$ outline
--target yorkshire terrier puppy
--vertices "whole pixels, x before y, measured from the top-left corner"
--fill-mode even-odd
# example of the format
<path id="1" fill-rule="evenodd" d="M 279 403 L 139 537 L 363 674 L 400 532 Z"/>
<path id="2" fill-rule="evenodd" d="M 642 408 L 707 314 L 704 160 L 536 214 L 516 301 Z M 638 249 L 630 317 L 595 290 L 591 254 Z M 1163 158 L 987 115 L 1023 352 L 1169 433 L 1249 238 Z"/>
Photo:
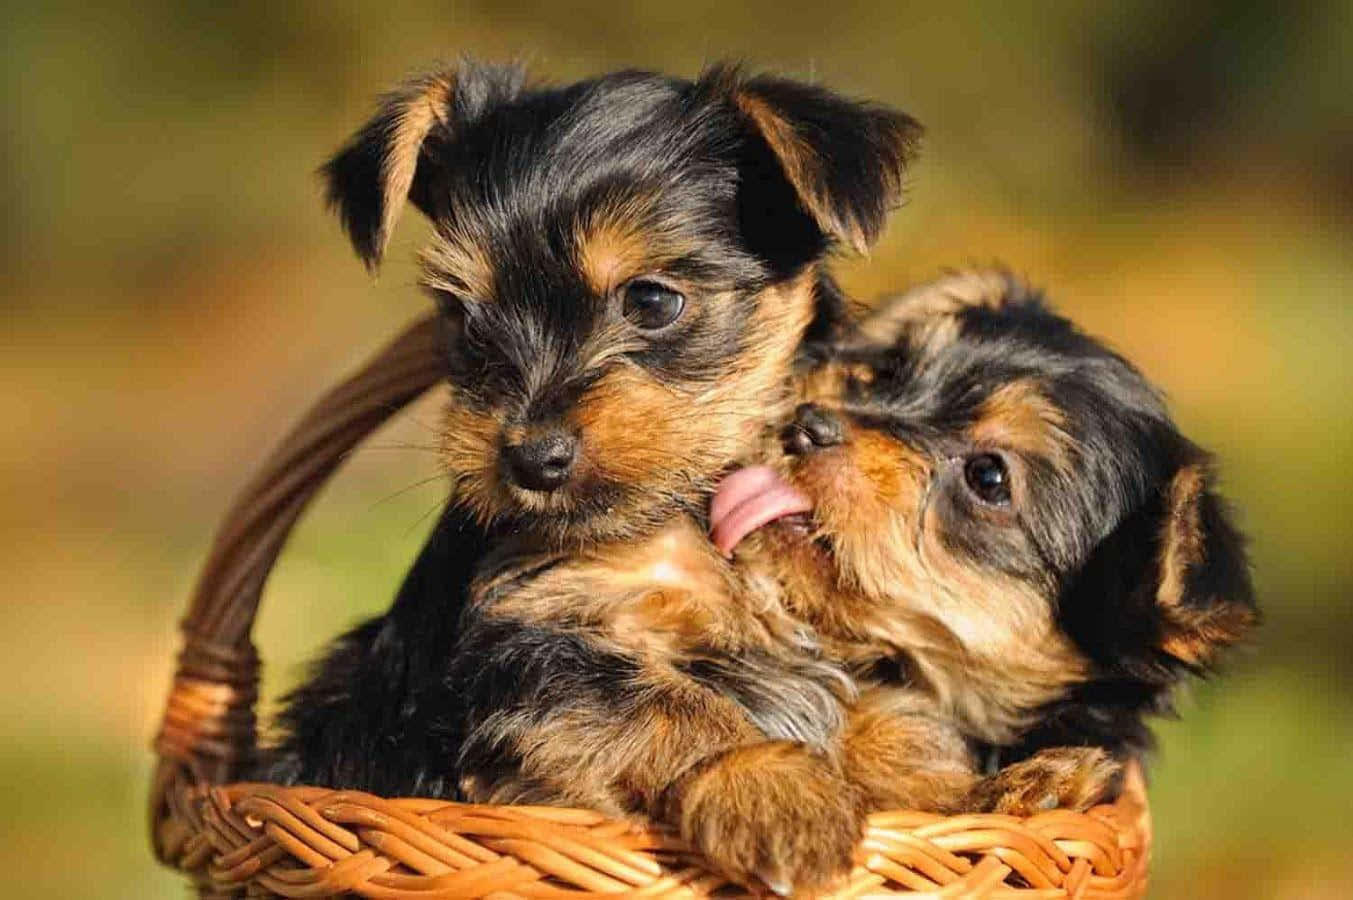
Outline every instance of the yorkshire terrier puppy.
<path id="1" fill-rule="evenodd" d="M 433 223 L 421 279 L 445 314 L 449 393 L 441 451 L 453 489 L 446 512 L 389 612 L 344 635 L 282 711 L 280 737 L 261 770 L 269 778 L 406 794 L 581 803 L 610 811 L 681 818 L 688 837 L 712 846 L 719 828 L 743 828 L 739 804 L 776 804 L 777 793 L 754 789 L 780 774 L 804 800 L 836 805 L 836 781 L 819 782 L 811 746 L 844 683 L 791 627 L 720 609 L 717 592 L 694 604 L 692 591 L 652 591 L 646 585 L 687 578 L 682 557 L 713 556 L 702 533 L 707 497 L 725 471 L 758 453 L 768 424 L 793 410 L 788 384 L 796 362 L 839 335 L 847 304 L 824 267 L 833 247 L 867 248 L 896 202 L 919 129 L 910 117 L 805 84 L 715 67 L 693 81 L 628 71 L 562 87 L 527 87 L 519 69 L 468 65 L 412 80 L 384 99 L 377 113 L 324 169 L 330 197 L 363 260 L 376 266 L 406 199 Z M 771 724 L 746 710 L 781 689 L 756 667 L 790 673 L 786 688 L 824 711 Z M 611 606 L 593 601 L 584 588 L 602 563 L 647 584 Z M 837 859 L 860 824 L 852 808 L 844 837 L 823 852 Z M 757 870 L 759 859 L 729 860 L 730 871 Z M 738 653 L 746 666 L 730 674 L 725 664 Z"/>
<path id="2" fill-rule="evenodd" d="M 786 609 L 817 632 L 825 656 L 853 673 L 860 693 L 845 728 L 842 769 L 870 807 L 1027 813 L 1054 806 L 1083 808 L 1112 797 L 1121 763 L 1149 745 L 1146 716 L 1168 709 L 1172 690 L 1184 676 L 1205 672 L 1221 650 L 1243 638 L 1258 617 L 1242 540 L 1216 492 L 1210 457 L 1176 429 L 1157 391 L 1129 363 L 1046 308 L 1038 294 L 1002 272 L 980 271 L 950 276 L 885 304 L 865 320 L 837 358 L 804 382 L 805 398 L 785 431 L 780 474 L 763 466 L 731 475 L 715 504 L 714 539 L 724 551 L 737 547 L 738 567 L 762 570 L 782 586 Z"/>

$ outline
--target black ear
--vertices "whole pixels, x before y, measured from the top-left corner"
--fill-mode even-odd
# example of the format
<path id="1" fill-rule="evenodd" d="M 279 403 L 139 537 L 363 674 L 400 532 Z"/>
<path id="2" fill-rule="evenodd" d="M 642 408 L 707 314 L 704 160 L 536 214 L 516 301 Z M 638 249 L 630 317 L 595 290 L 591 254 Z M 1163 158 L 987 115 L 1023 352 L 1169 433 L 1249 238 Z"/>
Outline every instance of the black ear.
<path id="1" fill-rule="evenodd" d="M 1059 612 L 1064 627 L 1082 649 L 1104 667 L 1151 680 L 1172 680 L 1180 670 L 1207 670 L 1221 650 L 1242 640 L 1259 619 L 1243 537 L 1233 524 L 1225 502 L 1213 491 L 1211 468 L 1200 450 L 1189 446 L 1185 456 L 1143 506 L 1129 516 L 1095 548 L 1086 564 L 1063 593 Z"/>
<path id="2" fill-rule="evenodd" d="M 721 66 L 704 73 L 700 81 L 727 95 L 769 147 L 802 208 L 822 232 L 864 253 L 879 236 L 888 213 L 900 202 L 904 172 L 914 157 L 922 126 L 904 113 L 874 104 L 855 101 L 810 84 L 767 76 L 744 77 L 736 68 Z"/>
<path id="3" fill-rule="evenodd" d="M 1159 531 L 1155 578 L 1155 605 L 1159 620 L 1159 649 L 1170 657 L 1191 666 L 1205 666 L 1213 661 L 1218 651 L 1241 640 L 1257 621 L 1257 610 L 1243 538 L 1232 523 L 1229 511 L 1211 487 L 1212 476 L 1205 462 L 1194 462 L 1180 468 L 1169 483 L 1164 501 L 1165 514 Z"/>
<path id="4" fill-rule="evenodd" d="M 355 249 L 369 269 L 378 266 L 405 200 L 410 199 L 426 214 L 428 210 L 427 186 L 437 165 L 434 144 L 451 140 L 459 129 L 480 116 L 491 104 L 509 100 L 521 91 L 525 73 L 517 66 L 483 66 L 466 60 L 455 69 L 440 70 L 408 80 L 380 100 L 377 112 L 322 169 L 328 203 L 337 213 Z"/>

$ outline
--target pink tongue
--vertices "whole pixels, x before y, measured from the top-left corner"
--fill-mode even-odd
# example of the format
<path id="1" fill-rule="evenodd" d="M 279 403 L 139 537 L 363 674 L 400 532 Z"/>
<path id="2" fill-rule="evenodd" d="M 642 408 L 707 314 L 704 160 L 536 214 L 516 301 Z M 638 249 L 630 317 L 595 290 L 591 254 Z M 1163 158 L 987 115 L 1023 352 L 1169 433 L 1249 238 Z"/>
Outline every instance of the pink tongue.
<path id="1" fill-rule="evenodd" d="M 810 511 L 813 507 L 809 498 L 783 480 L 774 470 L 764 466 L 755 466 L 736 471 L 723 480 L 711 502 L 710 511 L 711 538 L 716 547 L 725 555 L 729 555 L 741 540 L 755 530 L 772 521 L 786 516 Z"/>

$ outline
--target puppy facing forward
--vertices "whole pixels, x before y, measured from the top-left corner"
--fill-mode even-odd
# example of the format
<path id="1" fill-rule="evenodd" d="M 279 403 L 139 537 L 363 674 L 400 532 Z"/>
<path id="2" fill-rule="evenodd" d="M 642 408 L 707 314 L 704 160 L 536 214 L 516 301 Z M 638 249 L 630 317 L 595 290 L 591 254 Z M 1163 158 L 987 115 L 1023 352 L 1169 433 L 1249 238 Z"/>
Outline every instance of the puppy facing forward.
<path id="1" fill-rule="evenodd" d="M 804 389 L 817 400 L 800 406 L 785 433 L 783 473 L 801 501 L 786 501 L 787 486 L 766 469 L 746 469 L 731 477 L 716 504 L 715 539 L 726 550 L 763 524 L 738 550 L 740 567 L 762 568 L 785 586 L 785 603 L 820 634 L 828 653 L 856 674 L 861 691 L 846 734 L 846 770 L 873 806 L 1025 813 L 1047 806 L 1084 807 L 1111 797 L 1120 763 L 1149 745 L 1146 715 L 1168 709 L 1172 688 L 1187 675 L 1205 672 L 1220 650 L 1243 637 L 1258 617 L 1242 542 L 1216 492 L 1209 457 L 1176 429 L 1157 391 L 1130 364 L 1047 309 L 1035 292 L 1002 272 L 978 271 L 945 278 L 886 304 L 861 324 L 858 339 Z M 981 768 L 1005 765 L 995 778 L 978 778 Z M 812 505 L 811 515 L 780 515 Z"/>
<path id="2" fill-rule="evenodd" d="M 650 603 L 603 611 L 604 630 L 562 591 L 528 603 L 528 592 L 500 589 L 528 558 L 547 568 L 562 558 L 585 561 L 623 552 L 670 567 L 704 532 L 695 524 L 722 472 L 757 451 L 768 423 L 788 411 L 790 372 L 807 345 L 835 338 L 846 305 L 823 265 L 833 247 L 867 248 L 895 203 L 918 130 L 910 117 L 808 85 L 716 67 L 692 81 L 628 71 L 562 87 L 528 87 L 518 69 L 469 65 L 411 80 L 384 99 L 377 114 L 324 169 L 331 198 L 361 258 L 376 266 L 406 199 L 433 223 L 421 278 L 444 312 L 450 393 L 440 454 L 453 483 L 449 508 L 389 612 L 342 637 L 309 681 L 288 699 L 264 773 L 273 779 L 362 788 L 388 794 L 511 796 L 589 803 L 610 810 L 657 812 L 679 775 L 728 741 L 682 743 L 681 722 L 755 731 L 741 712 L 724 724 L 707 706 L 736 688 L 683 693 L 691 678 L 663 681 L 675 668 L 662 654 L 663 635 L 694 632 L 703 622 L 692 609 L 654 594 Z M 558 752 L 608 767 L 564 790 Z M 641 721 L 631 744 L 598 744 L 620 713 Z M 483 585 L 462 626 L 466 592 L 476 572 Z M 561 713 L 546 722 L 532 713 L 547 709 Z M 809 665 L 806 683 L 826 677 Z"/>
<path id="3" fill-rule="evenodd" d="M 698 509 L 715 476 L 746 452 L 785 393 L 784 383 L 799 342 L 831 331 L 843 303 L 821 263 L 832 244 L 867 248 L 894 204 L 918 128 L 902 114 L 842 99 L 820 88 L 716 67 L 693 81 L 629 71 L 559 88 L 528 88 L 519 69 L 467 66 L 415 80 L 386 98 L 380 112 L 326 168 L 333 201 L 362 258 L 375 264 L 406 196 L 433 222 L 432 242 L 422 251 L 423 282 L 446 314 L 452 395 L 443 429 L 443 460 L 454 481 L 453 500 L 482 521 L 524 529 L 562 546 L 640 536 L 679 511 Z"/>

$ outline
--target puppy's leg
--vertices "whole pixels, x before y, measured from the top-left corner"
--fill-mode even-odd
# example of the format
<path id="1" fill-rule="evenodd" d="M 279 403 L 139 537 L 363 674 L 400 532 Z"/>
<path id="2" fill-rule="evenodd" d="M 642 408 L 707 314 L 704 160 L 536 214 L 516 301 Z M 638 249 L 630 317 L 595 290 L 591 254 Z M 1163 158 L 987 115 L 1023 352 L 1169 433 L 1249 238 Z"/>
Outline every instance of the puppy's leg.
<path id="1" fill-rule="evenodd" d="M 846 732 L 843 757 L 846 776 L 855 787 L 868 810 L 909 809 L 947 813 L 959 810 L 978 778 L 975 759 L 961 734 L 941 719 L 924 714 L 925 698 L 907 689 L 876 688 L 865 693 L 852 711 Z"/>
<path id="2" fill-rule="evenodd" d="M 1026 816 L 1053 808 L 1063 808 L 1081 811 L 1111 800 L 1120 790 L 1123 765 L 1099 747 L 1060 747 L 1043 750 L 1026 759 L 1007 766 L 994 775 L 978 782 L 965 800 L 965 808 L 974 811 Z"/>
<path id="3" fill-rule="evenodd" d="M 518 759 L 517 766 L 478 767 L 461 782 L 467 797 L 483 802 L 549 803 L 584 806 L 618 816 L 641 813 L 672 825 L 728 878 L 750 887 L 759 879 L 780 894 L 821 888 L 850 872 L 853 850 L 863 835 L 864 807 L 834 760 L 802 744 L 786 741 L 766 742 L 725 699 L 699 687 L 649 684 L 636 696 L 601 710 L 561 709 L 526 727 L 510 724 L 514 717 L 503 718 L 492 736 L 485 732 L 476 735 Z"/>
<path id="4" fill-rule="evenodd" d="M 834 762 L 799 743 L 777 741 L 736 748 L 707 759 L 672 787 L 666 818 L 677 826 L 685 839 L 698 848 L 726 874 L 747 885 L 759 879 L 781 896 L 818 891 L 849 873 L 855 848 L 862 838 L 865 814 L 859 793 L 847 782 Z"/>

